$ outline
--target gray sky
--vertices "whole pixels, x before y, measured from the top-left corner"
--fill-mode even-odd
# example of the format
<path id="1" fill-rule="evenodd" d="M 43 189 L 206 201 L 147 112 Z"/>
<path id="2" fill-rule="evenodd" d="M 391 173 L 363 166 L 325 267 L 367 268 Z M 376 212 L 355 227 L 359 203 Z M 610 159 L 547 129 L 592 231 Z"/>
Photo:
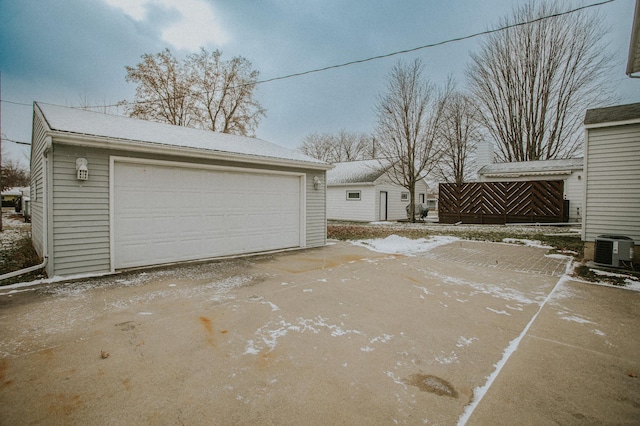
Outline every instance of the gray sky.
<path id="1" fill-rule="evenodd" d="M 2 75 L 2 132 L 7 139 L 29 142 L 31 138 L 32 101 L 39 101 L 76 107 L 85 101 L 93 105 L 113 104 L 123 99 L 132 100 L 136 86 L 125 82 L 125 66 L 135 66 L 144 53 L 156 53 L 167 47 L 180 58 L 203 47 L 208 50 L 221 49 L 225 60 L 239 55 L 247 58 L 260 73 L 260 79 L 267 79 L 421 46 L 494 28 L 522 0 L 409 0 L 401 1 L 285 0 L 0 0 L 0 71 Z M 411 53 L 314 74 L 258 85 L 257 98 L 268 112 L 257 130 L 257 137 L 291 148 L 297 147 L 306 135 L 315 132 L 336 132 L 340 130 L 370 132 L 375 126 L 374 103 L 384 89 L 385 77 L 397 60 L 423 59 L 429 79 L 442 85 L 450 74 L 464 87 L 464 70 L 471 52 L 478 50 L 482 37 Z M 610 48 L 616 58 L 610 78 L 620 103 L 640 102 L 640 80 L 627 79 L 625 71 L 635 0 L 617 0 L 596 9 L 611 27 Z M 15 160 L 27 163 L 28 147 L 3 141 L 3 151 Z M 588 5 L 597 0 L 576 0 L 572 5 Z"/>

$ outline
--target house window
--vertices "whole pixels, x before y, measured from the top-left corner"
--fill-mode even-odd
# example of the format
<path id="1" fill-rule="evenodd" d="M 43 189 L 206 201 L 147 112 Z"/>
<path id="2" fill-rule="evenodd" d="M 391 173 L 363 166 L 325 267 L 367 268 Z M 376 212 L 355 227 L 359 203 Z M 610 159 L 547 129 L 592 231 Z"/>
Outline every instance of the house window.
<path id="1" fill-rule="evenodd" d="M 346 199 L 349 201 L 360 201 L 361 199 L 361 191 L 347 191 L 346 194 Z"/>
<path id="2" fill-rule="evenodd" d="M 401 195 L 401 201 L 409 201 L 409 192 L 402 192 Z"/>
<path id="3" fill-rule="evenodd" d="M 425 195 L 424 193 L 420 193 L 419 196 L 419 203 L 421 204 L 425 204 Z"/>

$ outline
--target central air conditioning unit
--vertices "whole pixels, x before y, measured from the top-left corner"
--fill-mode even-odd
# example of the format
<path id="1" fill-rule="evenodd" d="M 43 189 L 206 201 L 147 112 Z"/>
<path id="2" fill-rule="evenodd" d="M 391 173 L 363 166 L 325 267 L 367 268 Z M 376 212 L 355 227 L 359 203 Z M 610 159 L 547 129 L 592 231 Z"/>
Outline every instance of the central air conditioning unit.
<path id="1" fill-rule="evenodd" d="M 621 262 L 631 263 L 633 259 L 634 240 L 626 236 L 606 235 L 600 235 L 595 240 L 595 248 L 594 263 L 605 266 L 618 267 L 624 266 Z"/>

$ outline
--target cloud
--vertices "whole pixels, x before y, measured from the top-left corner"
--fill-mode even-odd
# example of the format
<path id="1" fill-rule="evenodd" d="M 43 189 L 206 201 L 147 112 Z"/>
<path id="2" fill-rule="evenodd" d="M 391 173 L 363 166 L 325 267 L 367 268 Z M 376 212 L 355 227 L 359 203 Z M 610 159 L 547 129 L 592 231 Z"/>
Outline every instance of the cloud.
<path id="1" fill-rule="evenodd" d="M 141 22 L 149 19 L 152 11 L 159 9 L 172 14 L 172 21 L 164 23 L 165 27 L 159 30 L 164 41 L 179 49 L 195 51 L 200 47 L 210 45 L 220 46 L 229 42 L 230 38 L 220 23 L 211 5 L 204 0 L 142 0 L 134 2 L 127 0 L 103 0 L 109 5 L 119 9 L 136 21 Z"/>

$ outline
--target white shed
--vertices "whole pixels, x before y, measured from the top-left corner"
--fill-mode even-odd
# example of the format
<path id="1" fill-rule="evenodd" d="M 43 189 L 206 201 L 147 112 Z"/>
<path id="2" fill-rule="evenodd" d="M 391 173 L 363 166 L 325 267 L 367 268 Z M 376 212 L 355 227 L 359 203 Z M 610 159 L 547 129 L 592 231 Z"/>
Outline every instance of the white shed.
<path id="1" fill-rule="evenodd" d="M 403 187 L 391 182 L 386 173 L 386 169 L 381 161 L 376 159 L 358 161 L 335 163 L 333 168 L 327 172 L 327 218 L 333 220 L 368 221 L 366 222 L 407 219 L 406 207 L 410 202 L 410 193 Z M 416 202 L 435 210 L 435 200 L 428 197 L 428 187 L 424 180 L 420 180 L 416 186 L 415 195 Z"/>
<path id="2" fill-rule="evenodd" d="M 285 249 L 326 245 L 326 214 L 325 174 L 331 165 L 259 139 L 218 133 L 45 104 L 35 103 L 34 107 L 31 167 L 32 236 L 37 253 L 48 258 L 47 272 L 49 276 L 109 273 L 124 269 Z"/>
<path id="3" fill-rule="evenodd" d="M 640 240 L 640 103 L 587 110 L 584 123 L 586 131 L 585 142 L 585 167 L 584 216 L 582 231 L 582 238 L 585 243 L 585 259 L 594 259 L 594 240 L 601 235 L 613 235 L 631 237 L 637 245 Z M 636 246 L 635 257 L 637 263 L 640 255 L 640 251 Z"/>

